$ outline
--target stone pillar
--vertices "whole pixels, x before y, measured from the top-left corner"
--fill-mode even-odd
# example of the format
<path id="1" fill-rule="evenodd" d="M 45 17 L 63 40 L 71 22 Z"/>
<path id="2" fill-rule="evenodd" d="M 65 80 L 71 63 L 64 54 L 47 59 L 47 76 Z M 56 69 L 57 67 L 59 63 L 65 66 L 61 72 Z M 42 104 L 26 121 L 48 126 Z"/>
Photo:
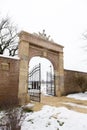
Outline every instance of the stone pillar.
<path id="1" fill-rule="evenodd" d="M 57 97 L 64 95 L 64 74 L 63 61 L 63 53 L 61 52 L 59 52 L 57 64 L 58 64 L 58 68 L 57 66 L 56 70 L 54 70 L 55 80 L 55 92 L 56 96 L 59 96 Z"/>
<path id="2" fill-rule="evenodd" d="M 64 66 L 63 59 L 63 52 L 59 52 L 59 67 L 58 65 L 59 69 L 59 84 L 61 95 L 61 96 L 64 95 L 64 68 L 63 64 Z"/>
<path id="3" fill-rule="evenodd" d="M 19 55 L 20 59 L 19 74 L 19 88 L 18 92 L 19 104 L 21 105 L 27 103 L 25 102 L 29 102 L 28 87 L 28 71 L 29 57 L 29 43 L 22 40 L 22 42 L 20 38 L 20 40 L 19 47 Z"/>
<path id="4" fill-rule="evenodd" d="M 55 95 L 59 97 L 61 96 L 61 94 L 59 84 L 59 74 L 58 70 L 54 70 L 54 74 L 55 78 L 54 76 L 55 81 L 54 79 L 55 84 L 54 82 L 55 90 Z"/>

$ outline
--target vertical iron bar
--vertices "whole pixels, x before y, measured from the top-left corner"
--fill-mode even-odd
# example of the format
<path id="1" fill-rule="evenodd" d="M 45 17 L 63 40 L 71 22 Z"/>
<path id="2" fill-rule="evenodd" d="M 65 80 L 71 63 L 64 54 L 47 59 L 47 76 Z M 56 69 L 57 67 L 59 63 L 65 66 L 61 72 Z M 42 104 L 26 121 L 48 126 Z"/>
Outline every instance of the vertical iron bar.
<path id="1" fill-rule="evenodd" d="M 39 103 L 41 100 L 41 64 L 39 62 Z"/>
<path id="2" fill-rule="evenodd" d="M 48 95 L 48 73 L 47 71 L 46 78 L 46 92 Z"/>

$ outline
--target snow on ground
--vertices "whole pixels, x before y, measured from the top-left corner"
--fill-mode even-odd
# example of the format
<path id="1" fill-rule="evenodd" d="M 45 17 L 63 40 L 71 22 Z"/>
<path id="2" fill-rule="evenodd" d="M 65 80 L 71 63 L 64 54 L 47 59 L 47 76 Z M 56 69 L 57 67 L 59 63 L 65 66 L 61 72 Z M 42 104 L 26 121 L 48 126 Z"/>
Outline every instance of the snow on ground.
<path id="1" fill-rule="evenodd" d="M 74 94 L 70 94 L 66 97 L 73 98 L 83 100 L 87 100 L 87 92 L 83 93 L 78 93 Z"/>
<path id="2" fill-rule="evenodd" d="M 58 107 L 44 106 L 41 111 L 36 112 L 32 113 L 29 114 L 24 122 L 22 126 L 22 130 L 78 130 L 76 129 L 81 130 L 87 130 L 87 114 L 84 114 L 80 113 L 70 110 L 66 109 L 68 108 L 61 107 L 57 108 Z"/>
<path id="3" fill-rule="evenodd" d="M 25 120 L 22 125 L 22 129 L 20 130 L 78 130 L 76 129 L 81 130 L 87 130 L 87 114 L 77 112 L 70 110 L 66 109 L 68 108 L 62 107 L 53 107 L 45 105 L 42 109 L 43 110 L 41 110 L 37 112 L 29 113 L 27 114 L 27 118 Z M 87 100 L 87 92 L 83 94 L 84 93 L 81 93 L 68 95 L 68 97 L 74 98 L 82 100 Z M 80 105 L 78 106 L 77 104 L 72 104 L 71 102 L 71 105 L 75 105 L 75 106 L 77 105 L 77 107 L 81 107 Z M 81 106 L 84 108 L 86 108 L 86 106 Z"/>
<path id="4" fill-rule="evenodd" d="M 70 110 L 64 107 L 54 107 L 46 105 L 39 111 L 37 112 L 32 112 L 26 113 L 26 117 L 23 123 L 22 124 L 21 130 L 87 130 L 87 114 L 82 113 L 73 111 L 74 110 Z M 87 93 L 80 93 L 76 94 L 68 95 L 68 97 L 73 97 L 77 99 L 78 97 L 81 100 L 83 100 L 83 97 L 86 101 L 87 99 Z M 71 103 L 69 102 L 70 105 L 74 105 L 78 107 L 82 107 L 81 106 L 73 103 Z M 3 113 L 1 111 L 0 115 L 0 119 Z M 82 106 L 84 108 L 86 109 L 86 106 Z"/>

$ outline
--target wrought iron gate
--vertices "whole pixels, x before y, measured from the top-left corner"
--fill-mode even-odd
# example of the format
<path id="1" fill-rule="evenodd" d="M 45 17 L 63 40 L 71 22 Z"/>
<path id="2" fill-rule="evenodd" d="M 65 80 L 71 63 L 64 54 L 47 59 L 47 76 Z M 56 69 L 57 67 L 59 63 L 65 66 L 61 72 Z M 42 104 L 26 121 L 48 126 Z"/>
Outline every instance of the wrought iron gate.
<path id="1" fill-rule="evenodd" d="M 54 74 L 53 76 L 51 72 L 47 72 L 46 76 L 47 74 L 46 79 L 46 93 L 49 95 L 55 96 L 55 92 L 54 81 Z"/>
<path id="2" fill-rule="evenodd" d="M 29 79 L 28 90 L 30 97 L 31 100 L 35 101 L 40 102 L 41 96 L 41 64 L 40 64 L 38 65 L 37 65 L 34 67 L 33 68 L 29 73 Z"/>

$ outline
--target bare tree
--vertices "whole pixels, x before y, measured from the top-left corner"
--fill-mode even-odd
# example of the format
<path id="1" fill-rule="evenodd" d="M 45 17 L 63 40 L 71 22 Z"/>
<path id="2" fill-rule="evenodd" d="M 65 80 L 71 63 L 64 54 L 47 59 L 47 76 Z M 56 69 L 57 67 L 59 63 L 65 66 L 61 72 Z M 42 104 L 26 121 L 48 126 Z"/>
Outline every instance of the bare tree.
<path id="1" fill-rule="evenodd" d="M 0 21 L 0 54 L 5 54 L 3 53 L 7 50 L 9 54 L 9 56 L 13 56 L 17 54 L 18 46 L 18 37 L 17 28 L 10 22 L 10 18 L 6 17 L 7 18 L 2 18 Z"/>

